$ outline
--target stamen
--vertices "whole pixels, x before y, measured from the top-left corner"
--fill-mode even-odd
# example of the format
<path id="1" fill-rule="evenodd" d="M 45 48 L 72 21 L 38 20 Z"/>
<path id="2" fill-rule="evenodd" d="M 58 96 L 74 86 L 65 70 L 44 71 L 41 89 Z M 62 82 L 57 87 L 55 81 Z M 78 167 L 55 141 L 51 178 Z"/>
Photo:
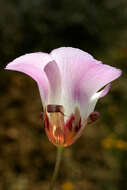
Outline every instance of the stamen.
<path id="1" fill-rule="evenodd" d="M 79 123 L 76 127 L 75 125 L 75 132 L 78 132 L 80 130 L 81 126 L 81 119 L 80 117 Z"/>
<path id="2" fill-rule="evenodd" d="M 48 136 L 50 141 L 57 146 L 67 146 L 73 143 L 75 140 L 76 135 L 78 134 L 81 128 L 81 119 L 80 112 L 78 108 L 79 107 L 76 107 L 74 113 L 71 114 L 67 119 L 67 120 L 65 119 L 64 110 L 63 106 L 61 105 L 50 105 L 52 104 L 46 106 L 44 114 L 45 116 L 44 118 L 45 130 Z"/>

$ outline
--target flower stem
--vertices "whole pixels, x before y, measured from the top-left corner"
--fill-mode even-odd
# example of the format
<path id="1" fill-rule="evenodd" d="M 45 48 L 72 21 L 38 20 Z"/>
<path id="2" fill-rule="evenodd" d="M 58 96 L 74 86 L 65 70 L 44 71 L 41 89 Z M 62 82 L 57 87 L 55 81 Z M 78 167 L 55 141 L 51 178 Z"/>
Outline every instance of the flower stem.
<path id="1" fill-rule="evenodd" d="M 49 188 L 49 190 L 53 190 L 57 176 L 58 176 L 58 172 L 60 164 L 60 163 L 62 156 L 63 148 L 65 147 L 57 147 L 57 154 L 55 166 L 52 178 Z"/>

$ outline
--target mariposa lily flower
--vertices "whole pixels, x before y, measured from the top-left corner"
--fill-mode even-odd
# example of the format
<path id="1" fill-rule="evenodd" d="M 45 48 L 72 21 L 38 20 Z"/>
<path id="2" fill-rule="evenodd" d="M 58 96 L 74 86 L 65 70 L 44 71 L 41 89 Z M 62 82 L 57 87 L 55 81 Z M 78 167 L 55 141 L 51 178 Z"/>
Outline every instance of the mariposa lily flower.
<path id="1" fill-rule="evenodd" d="M 36 81 L 39 88 L 40 94 L 42 101 L 44 112 L 44 127 L 47 135 L 49 139 L 54 145 L 59 146 L 68 146 L 75 142 L 75 141 L 83 132 L 85 127 L 88 123 L 89 118 L 95 119 L 99 115 L 93 112 L 98 99 L 106 95 L 110 89 L 110 85 L 109 83 L 117 78 L 121 75 L 121 70 L 107 65 L 103 64 L 95 59 L 89 54 L 79 49 L 68 47 L 63 47 L 54 50 L 49 54 L 41 52 L 27 54 L 17 58 L 6 66 L 6 69 L 11 70 L 19 71 L 24 73 L 30 76 Z M 99 91 L 103 86 L 103 90 Z"/>

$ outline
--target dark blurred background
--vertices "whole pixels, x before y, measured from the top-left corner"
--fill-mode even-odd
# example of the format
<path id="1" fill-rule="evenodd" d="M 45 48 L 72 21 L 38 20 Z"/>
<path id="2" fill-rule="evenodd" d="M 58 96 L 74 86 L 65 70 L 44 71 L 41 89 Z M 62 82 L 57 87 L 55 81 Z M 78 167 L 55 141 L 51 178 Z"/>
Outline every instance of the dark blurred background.
<path id="1" fill-rule="evenodd" d="M 0 74 L 0 166 L 0 190 L 47 190 L 47 186 L 51 178 L 54 166 L 56 153 L 56 149 L 48 140 L 43 129 L 43 122 L 40 118 L 40 113 L 42 109 L 41 101 L 36 83 L 29 77 L 23 74 L 4 70 L 5 65 L 17 57 L 26 53 L 42 51 L 49 52 L 53 49 L 63 46 L 70 46 L 79 48 L 92 54 L 96 59 L 101 60 L 105 63 L 122 69 L 123 73 L 122 77 L 113 83 L 110 93 L 98 102 L 96 110 L 100 112 L 100 119 L 92 126 L 87 127 L 81 138 L 72 146 L 65 149 L 58 179 L 55 190 L 118 190 L 127 189 L 127 93 L 127 71 L 126 67 L 127 61 L 127 0 L 121 0 L 63 0 L 0 0 L 0 63 L 1 67 Z"/>

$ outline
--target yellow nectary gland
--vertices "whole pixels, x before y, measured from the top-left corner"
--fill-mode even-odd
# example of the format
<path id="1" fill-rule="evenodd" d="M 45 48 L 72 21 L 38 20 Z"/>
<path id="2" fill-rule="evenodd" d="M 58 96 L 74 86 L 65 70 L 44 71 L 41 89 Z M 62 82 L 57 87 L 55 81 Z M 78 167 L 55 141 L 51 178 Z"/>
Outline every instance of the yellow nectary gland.
<path id="1" fill-rule="evenodd" d="M 54 145 L 59 146 L 68 146 L 74 142 L 75 141 L 75 137 L 78 131 L 80 130 L 81 126 L 81 119 L 80 114 L 77 108 L 75 109 L 75 113 L 71 115 L 67 121 L 65 123 L 64 118 L 64 110 L 62 106 L 60 105 L 49 105 L 45 108 L 44 117 L 44 125 L 46 133 L 49 139 Z"/>

